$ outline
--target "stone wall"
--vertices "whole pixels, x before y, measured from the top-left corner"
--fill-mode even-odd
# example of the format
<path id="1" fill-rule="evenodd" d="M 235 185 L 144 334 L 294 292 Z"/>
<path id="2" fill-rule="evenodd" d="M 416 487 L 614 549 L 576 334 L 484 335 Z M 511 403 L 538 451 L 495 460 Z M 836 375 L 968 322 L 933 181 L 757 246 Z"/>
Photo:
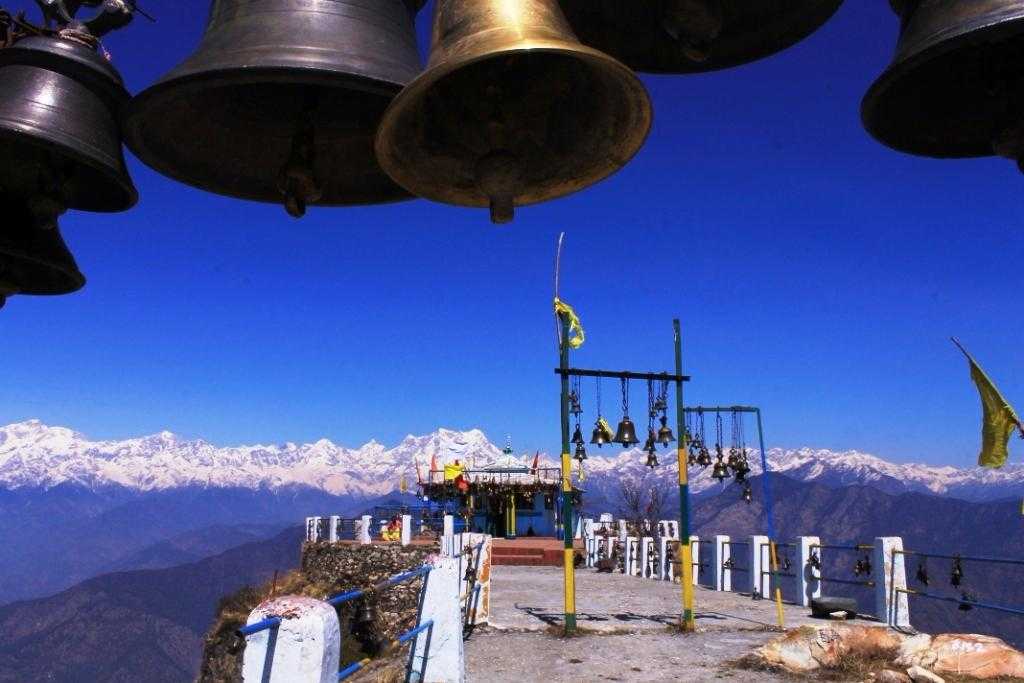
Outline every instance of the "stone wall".
<path id="1" fill-rule="evenodd" d="M 241 664 L 245 644 L 233 634 L 235 630 L 243 625 L 248 615 L 259 603 L 273 595 L 303 595 L 320 599 L 349 590 L 367 588 L 391 576 L 421 566 L 427 557 L 437 552 L 437 547 L 431 544 L 403 546 L 396 544 L 371 544 L 313 542 L 303 544 L 299 570 L 278 578 L 276 585 L 250 586 L 222 599 L 212 628 L 205 639 L 199 683 L 235 683 L 241 681 Z M 418 578 L 386 589 L 378 596 L 371 597 L 371 604 L 376 608 L 377 618 L 374 629 L 381 638 L 390 639 L 415 625 L 422 579 Z M 343 642 L 342 659 L 347 663 L 365 656 L 360 644 L 351 634 L 351 624 L 356 605 L 350 602 L 338 608 Z"/>

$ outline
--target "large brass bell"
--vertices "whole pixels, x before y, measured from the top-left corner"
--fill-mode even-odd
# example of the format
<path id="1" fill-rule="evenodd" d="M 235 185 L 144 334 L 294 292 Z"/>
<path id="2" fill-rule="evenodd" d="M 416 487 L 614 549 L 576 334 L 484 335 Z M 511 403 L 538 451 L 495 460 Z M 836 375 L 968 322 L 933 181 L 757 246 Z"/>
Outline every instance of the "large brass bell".
<path id="1" fill-rule="evenodd" d="M 917 155 L 948 158 L 985 156 L 998 154 L 1018 161 L 1024 171 L 1024 33 L 1024 5 L 1017 0 L 892 0 L 893 9 L 901 16 L 901 30 L 894 60 L 866 93 L 860 110 L 865 128 L 878 140 L 891 148 Z"/>
<path id="2" fill-rule="evenodd" d="M 55 229 L 59 215 L 70 208 L 90 211 L 111 212 L 126 210 L 137 202 L 137 193 L 125 168 L 116 114 L 129 97 L 116 70 L 94 48 L 75 40 L 52 37 L 35 36 L 21 39 L 0 52 L 0 193 L 24 199 L 36 225 Z"/>
<path id="3" fill-rule="evenodd" d="M 581 446 L 585 443 L 585 441 L 579 424 L 577 424 L 575 428 L 574 432 L 571 438 L 571 443 Z"/>
<path id="4" fill-rule="evenodd" d="M 373 151 L 373 138 L 381 115 L 395 94 L 420 71 L 413 21 L 414 15 L 425 0 L 213 0 L 204 36 L 194 54 L 134 99 L 125 118 L 126 143 L 145 164 L 178 181 L 223 195 L 268 202 L 283 202 L 290 215 L 302 216 L 307 205 L 342 205 L 380 203 L 409 197 L 380 170 Z"/>
<path id="5" fill-rule="evenodd" d="M 592 435 L 591 444 L 597 445 L 599 448 L 608 443 L 612 443 L 614 439 L 614 436 L 606 426 L 606 424 L 603 420 L 599 418 L 595 425 Z"/>
<path id="6" fill-rule="evenodd" d="M 714 465 L 711 477 L 721 482 L 728 478 L 729 476 L 728 470 L 726 465 L 720 457 L 714 464 Z"/>
<path id="7" fill-rule="evenodd" d="M 555 0 L 437 0 L 433 21 L 433 40 L 427 69 L 396 98 L 383 117 L 375 145 L 381 166 L 395 181 L 416 195 L 455 205 L 490 208 L 493 223 L 511 222 L 515 207 L 556 198 L 587 187 L 618 170 L 639 150 L 649 131 L 652 116 L 650 102 L 643 86 L 630 69 L 604 53 L 578 43 Z"/>
<path id="8" fill-rule="evenodd" d="M 0 195 L 0 208 L 4 221 L 0 234 L 0 309 L 5 304 L 6 297 L 16 294 L 56 295 L 74 292 L 84 285 L 85 279 L 67 248 L 57 227 L 40 227 L 24 199 Z"/>
<path id="9" fill-rule="evenodd" d="M 625 448 L 627 448 L 640 442 L 636 435 L 635 426 L 628 415 L 624 415 L 617 427 L 613 442 L 620 444 Z"/>
<path id="10" fill-rule="evenodd" d="M 604 51 L 640 71 L 682 73 L 702 72 L 736 66 L 769 56 L 798 42 L 814 32 L 836 12 L 843 0 L 643 0 L 559 0 L 572 27 L 583 43 Z"/>

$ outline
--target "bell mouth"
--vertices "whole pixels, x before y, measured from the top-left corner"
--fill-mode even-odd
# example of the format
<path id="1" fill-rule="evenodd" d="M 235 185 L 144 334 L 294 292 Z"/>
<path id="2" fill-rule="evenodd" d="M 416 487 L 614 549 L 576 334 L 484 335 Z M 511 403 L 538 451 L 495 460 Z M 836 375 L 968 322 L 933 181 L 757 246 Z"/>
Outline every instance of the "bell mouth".
<path id="1" fill-rule="evenodd" d="M 653 113 L 646 90 L 630 69 L 604 54 L 578 44 L 557 40 L 532 40 L 515 47 L 431 66 L 397 96 L 385 113 L 376 137 L 377 157 L 385 171 L 400 185 L 420 197 L 460 206 L 497 208 L 497 218 L 507 217 L 511 197 L 513 208 L 558 198 L 583 189 L 615 173 L 638 152 L 649 132 Z M 495 185 L 479 177 L 480 161 L 506 154 L 515 158 L 518 171 L 503 178 L 507 185 Z"/>

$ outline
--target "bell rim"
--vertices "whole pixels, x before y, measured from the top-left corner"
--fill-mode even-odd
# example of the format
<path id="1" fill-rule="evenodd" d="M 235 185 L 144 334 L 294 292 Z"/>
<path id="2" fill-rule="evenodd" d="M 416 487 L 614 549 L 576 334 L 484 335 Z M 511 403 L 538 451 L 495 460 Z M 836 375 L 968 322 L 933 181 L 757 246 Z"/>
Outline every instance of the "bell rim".
<path id="1" fill-rule="evenodd" d="M 613 53 L 608 53 L 630 68 L 641 73 L 667 75 L 693 75 L 711 73 L 744 66 L 758 62 L 784 52 L 810 37 L 828 23 L 836 14 L 845 0 L 824 0 L 820 3 L 821 11 L 813 21 L 808 21 L 804 28 L 791 40 L 776 44 L 769 50 L 756 52 L 754 56 L 741 59 L 727 59 L 709 64 L 711 59 L 704 63 L 689 62 L 693 68 L 680 68 L 679 64 L 672 66 L 663 66 L 649 59 L 642 61 L 625 59 Z M 573 26 L 574 33 L 579 34 L 577 27 Z M 595 49 L 603 49 L 598 44 Z"/>
<path id="2" fill-rule="evenodd" d="M 894 59 L 872 83 L 862 98 L 860 112 L 862 126 L 878 142 L 897 151 L 914 155 L 935 158 L 973 158 L 995 156 L 991 139 L 987 138 L 961 150 L 941 151 L 919 138 L 904 144 L 886 135 L 880 128 L 880 122 L 893 120 L 891 112 L 885 113 L 885 108 L 891 108 L 891 100 L 901 84 L 912 81 L 929 62 L 979 44 L 991 42 L 1005 34 L 1024 42 L 1024 16 L 1008 21 L 984 24 L 975 29 L 963 32 L 946 40 L 935 36 L 930 37 L 927 46 L 906 59 Z M 903 124 L 912 123 L 913 119 L 905 115 L 898 120 Z M 903 130 L 913 130 L 912 126 L 903 125 Z M 900 135 L 901 140 L 907 140 L 908 136 Z"/>
<path id="3" fill-rule="evenodd" d="M 281 204 L 281 195 L 269 196 L 220 186 L 201 185 L 175 169 L 173 165 L 151 150 L 143 131 L 152 116 L 160 116 L 160 98 L 186 95 L 191 92 L 211 87 L 268 84 L 324 86 L 342 90 L 354 90 L 392 99 L 401 87 L 392 83 L 363 77 L 353 74 L 341 78 L 338 73 L 316 68 L 283 67 L 279 68 L 256 67 L 252 68 L 232 68 L 185 75 L 159 81 L 139 92 L 125 106 L 121 119 L 122 135 L 126 146 L 142 163 L 166 177 L 189 187 L 221 196 L 268 204 Z M 418 199 L 392 180 L 395 191 L 362 199 L 320 199 L 308 203 L 312 207 L 338 207 L 389 204 Z M 387 181 L 391 178 L 378 165 L 379 174 Z M 302 79 L 296 79 L 296 71 L 301 74 Z"/>
<path id="4" fill-rule="evenodd" d="M 400 163 L 389 163 L 385 140 L 387 131 L 393 128 L 404 104 L 414 98 L 422 99 L 429 88 L 458 69 L 489 60 L 527 53 L 552 53 L 585 58 L 590 63 L 607 65 L 613 73 L 617 72 L 620 82 L 626 84 L 639 96 L 636 101 L 640 102 L 643 120 L 642 133 L 633 130 L 629 137 L 634 142 L 623 148 L 630 150 L 604 172 L 588 176 L 585 184 L 558 193 L 531 198 L 527 195 L 516 198 L 516 207 L 528 206 L 568 196 L 584 190 L 610 177 L 626 166 L 642 149 L 652 129 L 654 112 L 649 93 L 634 71 L 614 57 L 582 43 L 552 39 L 530 39 L 510 47 L 483 54 L 470 55 L 433 67 L 429 66 L 399 92 L 386 109 L 378 126 L 374 144 L 376 155 L 382 169 L 398 184 L 417 197 L 451 205 L 472 208 L 486 208 L 490 202 L 484 197 L 471 201 L 451 201 L 442 197 L 451 196 L 450 192 L 428 193 L 413 188 L 414 183 L 406 184 L 390 168 L 401 169 L 404 165 Z"/>
<path id="5" fill-rule="evenodd" d="M 12 142 L 14 146 L 25 145 L 44 150 L 52 151 L 39 140 L 46 140 L 60 144 L 60 154 L 76 163 L 98 173 L 106 185 L 106 193 L 118 197 L 119 201 L 109 202 L 89 201 L 91 194 L 76 198 L 68 204 L 68 208 L 81 211 L 100 213 L 117 213 L 129 210 L 135 206 L 139 199 L 139 193 L 128 172 L 122 153 L 118 159 L 112 159 L 112 166 L 104 166 L 97 158 L 80 153 L 71 142 L 80 143 L 79 139 L 50 131 L 43 131 L 39 127 L 8 119 L 0 119 L 0 141 L 7 140 Z M 47 132 L 47 137 L 36 137 L 31 134 Z"/>

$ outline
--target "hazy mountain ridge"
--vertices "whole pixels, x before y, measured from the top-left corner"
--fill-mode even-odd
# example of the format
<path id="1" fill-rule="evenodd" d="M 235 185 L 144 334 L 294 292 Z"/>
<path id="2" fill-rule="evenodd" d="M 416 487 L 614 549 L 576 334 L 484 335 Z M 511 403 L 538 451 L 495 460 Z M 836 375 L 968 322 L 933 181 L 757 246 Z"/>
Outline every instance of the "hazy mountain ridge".
<path id="1" fill-rule="evenodd" d="M 391 449 L 373 440 L 357 448 L 342 447 L 324 438 L 313 443 L 219 447 L 200 439 L 185 440 L 169 432 L 118 441 L 92 441 L 80 433 L 32 420 L 0 427 L 0 488 L 47 487 L 70 484 L 91 488 L 114 486 L 143 491 L 156 491 L 187 487 L 274 489 L 291 486 L 310 487 L 335 495 L 372 498 L 396 490 L 402 476 L 411 486 L 417 479 L 417 464 L 424 477 L 433 456 L 439 464 L 455 459 L 482 466 L 499 458 L 502 452 L 478 429 L 463 431 L 441 429 L 423 436 L 409 435 Z M 775 448 L 767 451 L 770 470 L 801 481 L 824 483 L 829 486 L 867 485 L 891 493 L 915 491 L 975 500 L 991 500 L 1024 494 L 1024 464 L 1011 464 L 999 470 L 891 462 L 854 450 L 840 452 L 808 448 L 785 450 Z M 645 455 L 637 449 L 624 450 L 611 445 L 602 449 L 589 448 L 586 487 L 598 491 L 624 477 L 644 474 Z M 658 451 L 663 465 L 652 474 L 667 481 L 675 481 L 675 449 Z M 696 493 L 712 490 L 719 485 L 710 478 L 710 471 L 692 470 L 691 488 Z M 753 475 L 762 471 L 756 451 L 750 451 Z M 541 463 L 555 466 L 555 460 L 542 453 Z M 527 465 L 533 456 L 525 455 L 520 457 Z"/>

